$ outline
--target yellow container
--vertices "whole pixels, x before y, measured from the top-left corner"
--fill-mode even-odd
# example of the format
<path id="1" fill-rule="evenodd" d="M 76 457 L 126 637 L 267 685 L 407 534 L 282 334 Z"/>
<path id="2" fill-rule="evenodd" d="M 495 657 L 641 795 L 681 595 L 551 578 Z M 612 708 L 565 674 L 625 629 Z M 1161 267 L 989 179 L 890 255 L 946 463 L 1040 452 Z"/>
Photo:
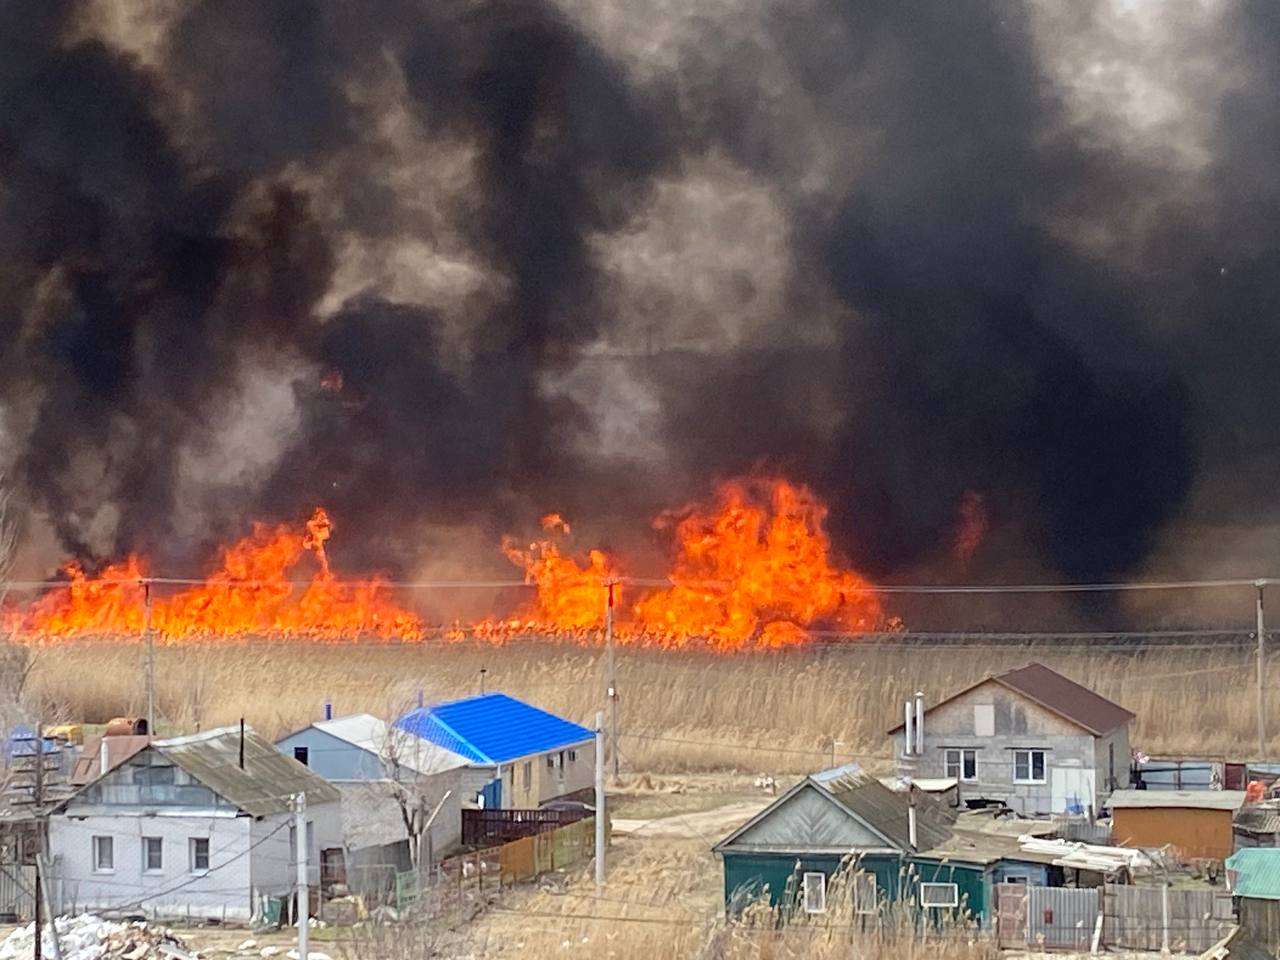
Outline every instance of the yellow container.
<path id="1" fill-rule="evenodd" d="M 81 724 L 61 724 L 44 728 L 44 736 L 48 738 L 61 739 L 73 744 L 83 745 L 83 729 Z"/>

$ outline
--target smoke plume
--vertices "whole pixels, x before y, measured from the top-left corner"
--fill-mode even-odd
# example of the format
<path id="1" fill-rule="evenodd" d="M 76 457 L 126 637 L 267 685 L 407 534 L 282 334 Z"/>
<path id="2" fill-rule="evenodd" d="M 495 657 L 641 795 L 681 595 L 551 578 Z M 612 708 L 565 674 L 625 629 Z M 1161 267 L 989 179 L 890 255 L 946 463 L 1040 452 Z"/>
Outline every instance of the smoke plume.
<path id="1" fill-rule="evenodd" d="M 0 462 L 29 508 L 28 540 L 94 560 L 145 549 L 170 571 L 189 570 L 249 517 L 299 517 L 321 502 L 335 515 L 345 557 L 395 572 L 423 568 L 430 529 L 464 528 L 492 538 L 554 508 L 619 543 L 662 508 L 705 493 L 711 480 L 762 465 L 810 484 L 829 501 L 836 544 L 857 567 L 878 578 L 944 565 L 965 510 L 981 503 L 985 538 L 964 547 L 964 577 L 1112 578 L 1187 564 L 1186 532 L 1277 521 L 1280 419 L 1270 410 L 1280 346 L 1280 12 L 1262 0 L 1205 0 L 1160 13 L 1120 0 L 1073 3 L 715 0 L 694 12 L 663 0 L 484 0 L 472 3 L 197 0 L 158 6 L 51 1 L 0 7 Z M 1280 560 L 1280 546 L 1253 541 L 1232 563 L 1253 573 Z"/>

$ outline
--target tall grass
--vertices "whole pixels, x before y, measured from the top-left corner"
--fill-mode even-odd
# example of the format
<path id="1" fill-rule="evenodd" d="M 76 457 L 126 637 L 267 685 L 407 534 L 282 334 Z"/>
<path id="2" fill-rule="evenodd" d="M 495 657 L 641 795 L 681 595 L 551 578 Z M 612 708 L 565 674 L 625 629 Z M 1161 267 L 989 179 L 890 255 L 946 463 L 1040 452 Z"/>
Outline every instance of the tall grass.
<path id="1" fill-rule="evenodd" d="M 727 769 L 796 772 L 855 757 L 889 759 L 887 729 L 896 723 L 902 700 L 918 688 L 933 702 L 990 674 L 1037 659 L 1138 713 L 1132 744 L 1146 752 L 1252 756 L 1256 753 L 1253 657 L 1245 650 L 1092 651 L 1051 646 L 934 648 L 851 644 L 835 647 L 729 656 L 705 652 L 621 648 L 618 663 L 623 766 L 635 770 L 670 771 Z M 297 643 L 190 645 L 157 649 L 157 699 L 160 731 L 182 732 L 245 720 L 270 737 L 319 719 L 327 700 L 338 714 L 361 710 L 388 717 L 424 698 L 428 702 L 500 689 L 588 725 L 604 701 L 604 656 L 596 649 L 537 641 L 499 647 L 468 644 L 401 644 L 334 645 Z M 140 645 L 130 642 L 35 647 L 29 688 L 46 703 L 46 716 L 95 722 L 144 709 Z M 1271 688 L 1267 728 L 1280 739 L 1280 712 Z"/>

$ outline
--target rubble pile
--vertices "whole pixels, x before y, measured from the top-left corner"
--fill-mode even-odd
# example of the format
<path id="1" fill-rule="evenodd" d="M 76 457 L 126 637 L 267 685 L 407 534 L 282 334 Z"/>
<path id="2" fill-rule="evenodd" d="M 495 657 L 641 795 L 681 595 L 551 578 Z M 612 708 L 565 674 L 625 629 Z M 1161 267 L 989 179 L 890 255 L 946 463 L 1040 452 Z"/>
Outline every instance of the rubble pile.
<path id="1" fill-rule="evenodd" d="M 90 914 L 69 917 L 60 917 L 55 921 L 62 960 L 191 960 L 194 956 L 183 941 L 168 929 L 140 921 L 125 923 L 111 922 Z M 27 960 L 33 956 L 35 931 L 33 923 L 13 931 L 0 945 L 0 960 Z M 46 927 L 43 933 L 42 948 L 43 956 L 52 960 L 56 955 L 51 931 Z"/>

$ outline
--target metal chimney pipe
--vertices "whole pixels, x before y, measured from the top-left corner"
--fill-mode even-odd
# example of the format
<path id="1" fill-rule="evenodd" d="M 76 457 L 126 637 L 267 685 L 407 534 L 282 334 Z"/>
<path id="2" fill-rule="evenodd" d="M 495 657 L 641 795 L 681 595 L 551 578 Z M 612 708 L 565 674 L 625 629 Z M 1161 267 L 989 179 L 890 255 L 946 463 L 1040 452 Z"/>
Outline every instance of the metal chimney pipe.
<path id="1" fill-rule="evenodd" d="M 911 700 L 907 700 L 905 706 L 905 734 L 903 755 L 910 756 L 914 751 L 915 746 L 913 728 L 913 716 Z"/>
<path id="2" fill-rule="evenodd" d="M 914 797 L 913 793 L 908 810 L 909 843 L 913 850 L 918 849 L 917 828 L 917 817 Z M 914 788 L 909 784 L 908 791 Z"/>
<path id="3" fill-rule="evenodd" d="M 245 770 L 245 719 L 242 717 L 239 724 L 239 769 Z"/>
<path id="4" fill-rule="evenodd" d="M 327 700 L 324 704 L 324 719 L 327 721 L 332 719 L 332 703 Z"/>
<path id="5" fill-rule="evenodd" d="M 105 734 L 100 740 L 99 756 L 100 766 L 100 774 L 104 775 L 108 772 L 109 766 L 109 756 L 108 743 Z"/>
<path id="6" fill-rule="evenodd" d="M 922 691 L 917 691 L 915 703 L 916 719 L 915 729 L 916 737 L 916 754 L 922 756 L 924 752 L 924 696 Z"/>

